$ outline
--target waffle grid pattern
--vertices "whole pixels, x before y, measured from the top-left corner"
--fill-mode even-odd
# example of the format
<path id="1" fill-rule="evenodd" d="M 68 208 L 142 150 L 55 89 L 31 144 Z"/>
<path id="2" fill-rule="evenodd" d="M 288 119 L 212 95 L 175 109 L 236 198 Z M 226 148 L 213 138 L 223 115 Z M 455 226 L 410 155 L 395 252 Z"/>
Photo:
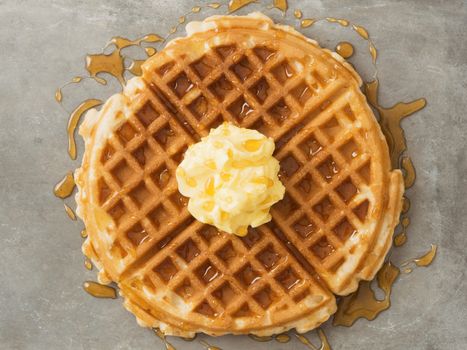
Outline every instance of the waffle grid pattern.
<path id="1" fill-rule="evenodd" d="M 327 57 L 316 56 L 313 61 L 297 61 L 264 44 L 249 48 L 225 43 L 213 46 L 195 61 L 182 54 L 175 59 L 161 52 L 157 60 L 150 60 L 143 68 L 143 80 L 147 88 L 131 96 L 130 115 L 108 140 L 102 151 L 97 171 L 101 175 L 95 182 L 98 205 L 114 219 L 116 227 L 111 233 L 110 259 L 119 264 L 118 279 L 125 294 L 135 293 L 143 299 L 149 295 L 164 300 L 169 314 L 179 315 L 180 304 L 189 307 L 189 316 L 181 316 L 182 323 L 189 319 L 193 329 L 203 328 L 212 320 L 220 330 L 230 329 L 238 318 L 258 319 L 271 313 L 280 325 L 306 316 L 324 305 L 333 304 L 334 297 L 327 288 L 337 293 L 355 274 L 355 267 L 350 273 L 341 267 L 354 253 L 355 245 L 350 238 L 365 228 L 367 217 L 372 208 L 369 186 L 379 179 L 372 168 L 373 155 L 365 151 L 368 140 L 361 129 L 356 126 L 361 108 L 354 85 L 347 86 Z M 186 149 L 225 120 L 243 127 L 256 129 L 275 140 L 277 157 L 281 165 L 280 178 L 286 188 L 286 197 L 272 208 L 272 222 L 255 229 L 250 228 L 247 236 L 242 238 L 221 232 L 192 218 L 186 207 L 188 201 L 177 190 L 175 171 Z M 149 315 L 153 311 L 149 308 L 143 308 Z"/>

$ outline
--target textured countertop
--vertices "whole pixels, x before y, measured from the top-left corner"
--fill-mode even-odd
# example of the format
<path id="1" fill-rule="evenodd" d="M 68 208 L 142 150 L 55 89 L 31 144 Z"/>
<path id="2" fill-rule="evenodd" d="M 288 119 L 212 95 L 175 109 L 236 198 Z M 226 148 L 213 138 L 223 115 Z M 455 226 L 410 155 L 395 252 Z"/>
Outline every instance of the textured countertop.
<path id="1" fill-rule="evenodd" d="M 0 349 L 164 349 L 164 344 L 152 332 L 137 326 L 133 316 L 123 309 L 120 300 L 98 300 L 83 292 L 82 281 L 95 278 L 95 271 L 84 270 L 80 231 L 83 223 L 70 221 L 64 212 L 62 202 L 53 196 L 52 187 L 67 171 L 78 166 L 66 155 L 67 139 L 65 131 L 68 115 L 54 100 L 54 90 L 75 75 L 84 74 L 84 53 L 97 53 L 112 36 L 119 35 L 134 38 L 150 32 L 165 34 L 182 13 L 188 12 L 195 3 L 191 1 L 148 0 L 84 1 L 68 0 L 30 1 L 2 0 L 0 4 L 0 121 L 0 257 Z M 426 252 L 432 242 L 439 246 L 438 256 L 430 268 L 416 268 L 411 274 L 400 276 L 394 287 L 391 308 L 371 322 L 360 318 L 352 328 L 334 327 L 328 322 L 323 327 L 334 350 L 355 349 L 467 349 L 467 289 L 465 273 L 467 265 L 467 151 L 466 147 L 467 111 L 467 6 L 465 1 L 410 0 L 349 1 L 327 0 L 299 1 L 289 0 L 290 9 L 301 8 L 306 17 L 344 17 L 367 28 L 379 51 L 380 102 L 386 106 L 424 96 L 428 102 L 427 107 L 404 121 L 409 151 L 417 170 L 417 182 L 408 192 L 412 204 L 407 244 L 392 251 L 391 260 L 397 264 Z M 333 48 L 338 41 L 346 39 L 356 43 L 356 56 L 350 60 L 364 76 L 369 77 L 372 69 L 362 41 L 352 31 L 324 23 L 303 31 L 326 47 Z M 191 342 L 169 339 L 177 349 L 203 349 L 200 338 L 223 349 L 306 349 L 294 338 L 288 345 L 275 342 L 257 343 L 247 337 L 199 338 Z M 69 109 L 95 89 L 93 84 L 89 89 L 70 89 L 71 99 L 65 94 L 64 106 Z M 265 10 L 277 20 L 293 23 L 292 13 L 283 20 L 278 10 Z M 267 8 L 268 1 L 260 1 L 238 13 Z M 116 89 L 116 83 L 100 90 L 99 97 L 104 98 Z M 318 343 L 316 333 L 311 331 L 309 338 Z M 214 10 L 196 15 L 200 19 Z M 78 144 L 79 157 L 82 153 L 82 143 Z"/>

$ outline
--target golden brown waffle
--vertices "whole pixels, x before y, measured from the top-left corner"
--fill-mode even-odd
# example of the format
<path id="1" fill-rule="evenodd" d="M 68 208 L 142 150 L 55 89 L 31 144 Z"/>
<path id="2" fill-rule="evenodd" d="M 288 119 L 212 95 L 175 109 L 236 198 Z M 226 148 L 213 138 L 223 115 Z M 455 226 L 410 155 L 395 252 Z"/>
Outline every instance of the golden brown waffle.
<path id="1" fill-rule="evenodd" d="M 403 185 L 400 171 L 391 171 L 387 146 L 376 120 L 359 88 L 361 82 L 354 70 L 337 55 L 325 50 L 288 27 L 276 26 L 267 17 L 256 15 L 247 17 L 214 17 L 188 27 L 190 36 L 173 41 L 144 64 L 142 77 L 131 80 L 123 93 L 110 98 L 101 111 L 88 114 L 80 130 L 86 144 L 83 165 L 77 172 L 79 214 L 84 220 L 89 235 L 83 250 L 100 269 L 100 281 L 117 281 L 127 307 L 143 325 L 161 328 L 165 333 L 187 336 L 200 332 L 216 335 L 235 333 L 273 334 L 295 327 L 300 333 L 315 328 L 336 310 L 334 293 L 341 295 L 354 291 L 360 279 L 371 279 L 379 268 L 391 244 L 392 234 L 400 213 Z M 253 229 L 243 238 L 221 232 L 194 219 L 186 209 L 187 200 L 178 193 L 175 172 L 186 148 L 224 121 L 259 130 L 276 141 L 276 156 L 281 162 L 281 180 L 287 189 L 284 199 L 272 208 L 272 222 Z"/>

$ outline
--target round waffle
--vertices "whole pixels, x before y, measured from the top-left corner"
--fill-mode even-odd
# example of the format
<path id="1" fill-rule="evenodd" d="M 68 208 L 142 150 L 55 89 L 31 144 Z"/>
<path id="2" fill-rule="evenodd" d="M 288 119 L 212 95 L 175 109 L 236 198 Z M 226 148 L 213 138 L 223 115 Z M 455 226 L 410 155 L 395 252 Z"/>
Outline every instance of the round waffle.
<path id="1" fill-rule="evenodd" d="M 267 17 L 255 14 L 243 17 L 228 16 L 207 18 L 204 22 L 188 24 L 188 37 L 174 40 L 144 64 L 142 77 L 132 79 L 121 94 L 111 97 L 101 110 L 88 113 L 80 131 L 86 146 L 82 167 L 76 171 L 78 213 L 85 223 L 89 235 L 82 249 L 100 269 L 100 282 L 117 282 L 127 307 L 144 326 L 159 327 L 167 334 L 193 336 L 197 331 L 219 336 L 226 333 L 268 335 L 295 327 L 300 332 L 308 331 L 325 321 L 336 309 L 334 294 L 343 295 L 354 291 L 361 279 L 372 280 L 388 251 L 401 208 L 403 181 L 399 170 L 391 171 L 387 145 L 377 122 L 360 89 L 361 80 L 352 68 L 338 55 L 322 48 L 289 27 L 276 25 Z M 186 209 L 187 200 L 178 193 L 175 171 L 187 147 L 224 121 L 258 130 L 276 141 L 275 156 L 281 163 L 280 178 L 286 188 L 285 198 L 271 209 L 272 221 L 248 232 L 246 238 L 220 232 L 216 228 L 196 221 Z"/>

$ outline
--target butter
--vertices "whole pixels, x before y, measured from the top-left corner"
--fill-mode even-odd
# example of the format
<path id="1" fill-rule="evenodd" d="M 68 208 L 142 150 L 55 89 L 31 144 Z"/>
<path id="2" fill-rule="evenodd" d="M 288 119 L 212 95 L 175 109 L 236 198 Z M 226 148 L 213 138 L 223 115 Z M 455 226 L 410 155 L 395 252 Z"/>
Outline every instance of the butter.
<path id="1" fill-rule="evenodd" d="M 275 148 L 274 141 L 255 130 L 246 129 L 237 127 L 230 123 L 225 123 L 213 130 L 199 142 L 189 147 L 186 152 L 183 160 L 177 169 L 176 176 L 179 192 L 189 198 L 188 205 L 189 212 L 198 220 L 215 226 L 220 230 L 242 236 L 246 235 L 248 226 L 257 227 L 271 220 L 270 207 L 284 197 L 285 189 L 278 177 L 279 163 L 272 155 Z"/>

